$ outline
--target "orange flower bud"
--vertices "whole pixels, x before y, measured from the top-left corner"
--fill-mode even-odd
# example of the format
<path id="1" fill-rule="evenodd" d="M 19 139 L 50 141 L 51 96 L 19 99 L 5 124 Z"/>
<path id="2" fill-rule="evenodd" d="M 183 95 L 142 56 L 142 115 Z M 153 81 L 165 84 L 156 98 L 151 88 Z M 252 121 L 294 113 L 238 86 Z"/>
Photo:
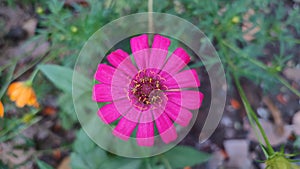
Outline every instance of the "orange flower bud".
<path id="1" fill-rule="evenodd" d="M 4 114 L 4 107 L 1 101 L 0 102 L 0 118 L 3 118 Z"/>
<path id="2" fill-rule="evenodd" d="M 11 84 L 8 88 L 7 94 L 9 97 L 11 101 L 15 102 L 17 107 L 24 107 L 25 105 L 32 106 L 38 109 L 39 105 L 37 101 L 35 93 L 31 85 L 23 81 L 20 82 L 15 82 Z"/>

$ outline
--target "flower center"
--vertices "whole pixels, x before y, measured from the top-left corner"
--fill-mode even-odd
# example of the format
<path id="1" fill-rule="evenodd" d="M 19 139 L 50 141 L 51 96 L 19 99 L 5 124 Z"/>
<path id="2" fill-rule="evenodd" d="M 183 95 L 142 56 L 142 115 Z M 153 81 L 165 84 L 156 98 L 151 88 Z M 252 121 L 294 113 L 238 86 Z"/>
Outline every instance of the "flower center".
<path id="1" fill-rule="evenodd" d="M 155 69 L 146 69 L 139 71 L 134 77 L 129 86 L 129 90 L 128 92 L 130 101 L 131 101 L 134 106 L 141 110 L 145 110 L 149 109 L 151 105 L 158 105 L 162 103 L 164 98 L 162 91 L 167 90 L 167 88 L 164 84 L 165 79 L 160 75 L 156 73 Z"/>

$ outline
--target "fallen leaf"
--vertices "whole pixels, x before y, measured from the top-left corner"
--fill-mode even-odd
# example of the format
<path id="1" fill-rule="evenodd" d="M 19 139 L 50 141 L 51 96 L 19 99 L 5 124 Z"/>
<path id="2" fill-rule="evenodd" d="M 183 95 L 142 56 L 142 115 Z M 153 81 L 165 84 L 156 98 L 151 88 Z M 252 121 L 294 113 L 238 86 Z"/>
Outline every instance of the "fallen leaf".
<path id="1" fill-rule="evenodd" d="M 254 10 L 250 8 L 243 17 L 243 23 L 242 30 L 244 33 L 243 37 L 244 39 L 244 40 L 248 41 L 248 42 L 253 40 L 255 39 L 254 35 L 258 32 L 260 31 L 260 27 L 258 26 L 254 26 L 254 24 L 250 21 L 250 17 L 255 14 L 255 11 Z"/>
<path id="2" fill-rule="evenodd" d="M 2 161 L 6 164 L 12 168 L 15 166 L 25 163 L 25 162 L 30 160 L 36 152 L 35 151 L 33 148 L 29 148 L 28 150 L 19 149 L 15 149 L 13 144 L 10 142 L 6 143 L 0 143 L 0 161 Z"/>
<path id="3" fill-rule="evenodd" d="M 52 151 L 53 157 L 57 160 L 59 160 L 61 157 L 61 150 L 60 149 L 56 149 Z"/>
<path id="4" fill-rule="evenodd" d="M 28 33 L 28 37 L 30 37 L 34 35 L 36 30 L 37 24 L 38 23 L 37 19 L 33 18 L 32 18 L 28 20 L 23 24 L 22 28 Z"/>
<path id="5" fill-rule="evenodd" d="M 70 164 L 70 157 L 68 156 L 69 157 L 65 157 L 59 165 L 57 169 L 71 169 Z"/>
<path id="6" fill-rule="evenodd" d="M 286 103 L 287 105 L 288 99 L 287 101 L 286 96 L 285 98 L 283 94 L 278 94 L 276 97 L 277 99 L 280 103 L 285 105 Z"/>
<path id="7" fill-rule="evenodd" d="M 241 108 L 241 104 L 239 103 L 240 102 L 235 99 L 231 99 L 230 102 L 232 107 L 236 110 L 240 109 Z"/>
<path id="8" fill-rule="evenodd" d="M 44 108 L 42 112 L 44 115 L 49 116 L 56 114 L 57 110 L 55 108 L 48 106 Z"/>

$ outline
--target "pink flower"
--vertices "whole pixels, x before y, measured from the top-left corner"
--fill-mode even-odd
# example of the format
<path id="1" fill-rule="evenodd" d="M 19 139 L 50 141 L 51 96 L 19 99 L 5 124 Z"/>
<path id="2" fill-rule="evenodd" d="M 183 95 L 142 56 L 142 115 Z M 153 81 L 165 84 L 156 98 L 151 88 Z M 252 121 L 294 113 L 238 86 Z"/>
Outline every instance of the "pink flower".
<path id="1" fill-rule="evenodd" d="M 131 137 L 135 137 L 139 146 L 154 146 L 155 128 L 156 128 L 162 141 L 167 144 L 177 139 L 177 132 L 174 123 L 184 127 L 188 125 L 193 116 L 190 110 L 196 110 L 200 108 L 203 98 L 203 94 L 197 90 L 200 84 L 196 71 L 189 69 L 184 69 L 190 60 L 190 57 L 184 49 L 178 47 L 168 58 L 168 49 L 171 43 L 169 39 L 157 34 L 154 37 L 151 49 L 148 44 L 148 36 L 145 34 L 139 36 L 133 37 L 130 42 L 133 58 L 123 50 L 119 49 L 111 53 L 107 56 L 108 62 L 112 65 L 102 64 L 99 65 L 94 77 L 100 83 L 94 85 L 93 92 L 93 100 L 97 102 L 107 102 L 109 103 L 99 109 L 98 114 L 104 123 L 109 124 L 117 122 L 116 126 L 113 130 L 113 134 L 123 140 L 127 140 Z"/>

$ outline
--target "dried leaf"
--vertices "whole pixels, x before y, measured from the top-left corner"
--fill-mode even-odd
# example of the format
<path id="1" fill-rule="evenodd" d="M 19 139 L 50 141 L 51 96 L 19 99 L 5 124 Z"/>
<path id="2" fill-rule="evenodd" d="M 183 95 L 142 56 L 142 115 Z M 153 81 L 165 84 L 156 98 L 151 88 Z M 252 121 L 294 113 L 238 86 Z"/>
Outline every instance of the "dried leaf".
<path id="1" fill-rule="evenodd" d="M 66 156 L 68 157 L 65 157 L 59 165 L 57 169 L 71 169 L 70 164 L 70 156 Z"/>
<path id="2" fill-rule="evenodd" d="M 300 81 L 300 69 L 294 68 L 287 68 L 285 69 L 284 69 L 283 73 L 289 80 Z"/>
<path id="3" fill-rule="evenodd" d="M 276 132 L 276 126 L 271 123 L 271 122 L 261 119 L 259 120 L 269 140 L 271 145 L 274 146 L 278 145 L 287 141 L 292 131 L 292 127 L 289 125 L 284 125 L 284 132 L 282 135 L 278 135 Z M 249 132 L 248 137 L 250 140 L 257 141 L 258 143 L 258 140 L 255 133 L 251 127 Z M 260 140 L 263 140 L 261 136 L 259 134 Z"/>
<path id="4" fill-rule="evenodd" d="M 250 21 L 250 17 L 255 14 L 255 11 L 253 9 L 249 9 L 245 15 L 243 17 L 243 23 L 242 30 L 244 33 L 243 37 L 247 42 L 251 41 L 255 39 L 254 35 L 258 32 L 260 31 L 260 27 L 258 26 L 254 26 L 254 24 Z"/>

